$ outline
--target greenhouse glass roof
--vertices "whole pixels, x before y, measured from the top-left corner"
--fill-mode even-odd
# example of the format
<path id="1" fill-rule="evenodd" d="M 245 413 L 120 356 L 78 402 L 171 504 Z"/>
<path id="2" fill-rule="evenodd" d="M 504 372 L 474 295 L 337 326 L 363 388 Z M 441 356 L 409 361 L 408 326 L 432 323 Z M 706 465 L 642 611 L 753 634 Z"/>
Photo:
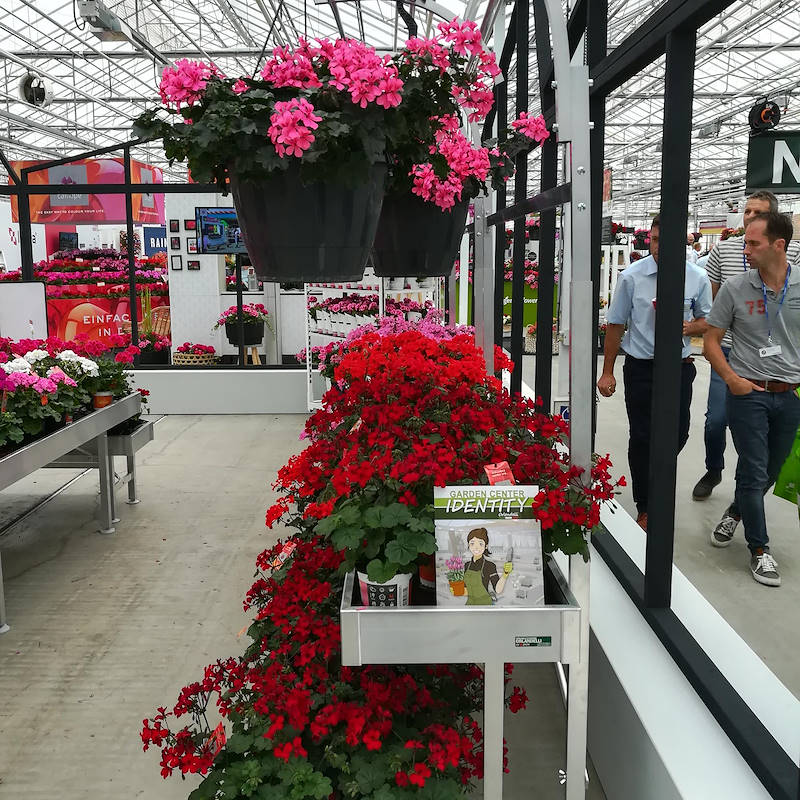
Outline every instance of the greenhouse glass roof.
<path id="1" fill-rule="evenodd" d="M 129 140 L 131 119 L 156 102 L 159 77 L 164 65 L 181 57 L 212 59 L 227 75 L 252 74 L 264 47 L 296 41 L 299 35 L 360 38 L 382 50 L 391 51 L 407 37 L 406 26 L 390 0 L 357 0 L 316 2 L 312 0 L 106 0 L 102 3 L 121 29 L 110 42 L 108 32 L 95 33 L 81 15 L 82 0 L 13 0 L 0 21 L 0 53 L 3 57 L 3 86 L 0 109 L 0 147 L 12 158 L 58 157 Z M 800 100 L 800 0 L 734 0 L 727 10 L 698 31 L 690 198 L 694 215 L 736 203 L 744 194 L 744 169 L 748 133 L 747 114 L 757 97 L 776 98 L 783 111 L 782 125 L 792 126 Z M 643 218 L 658 205 L 662 135 L 664 58 L 660 59 L 608 97 L 605 164 L 613 169 L 615 217 Z M 489 1 L 430 0 L 407 5 L 424 36 L 445 14 L 483 19 Z M 657 0 L 609 0 L 609 48 L 613 47 L 662 4 Z M 47 107 L 35 108 L 21 100 L 18 85 L 29 71 L 45 77 L 52 84 L 53 100 Z M 534 42 L 530 43 L 530 110 L 539 110 Z M 152 143 L 136 152 L 137 157 L 166 166 L 158 147 Z M 178 164 L 168 171 L 168 178 L 181 179 L 186 172 Z M 509 106 L 513 110 L 514 66 L 512 61 Z M 508 23 L 513 5 L 503 3 L 502 11 Z M 538 183 L 535 165 L 530 175 L 531 189 Z"/>

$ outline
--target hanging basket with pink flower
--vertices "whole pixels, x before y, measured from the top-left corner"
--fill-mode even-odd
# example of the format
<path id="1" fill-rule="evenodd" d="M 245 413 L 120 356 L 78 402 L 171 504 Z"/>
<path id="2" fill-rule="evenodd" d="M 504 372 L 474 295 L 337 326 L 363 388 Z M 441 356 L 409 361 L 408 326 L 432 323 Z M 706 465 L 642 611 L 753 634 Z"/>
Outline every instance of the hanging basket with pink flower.
<path id="1" fill-rule="evenodd" d="M 182 59 L 164 70 L 159 91 L 165 107 L 143 113 L 133 127 L 137 136 L 162 138 L 166 155 L 173 160 L 186 161 L 195 181 L 216 182 L 226 191 L 229 182 L 248 253 L 259 277 L 275 281 L 360 279 L 372 244 L 384 191 L 386 139 L 403 84 L 392 61 L 356 39 L 320 40 L 317 46 L 303 39 L 296 47 L 278 46 L 257 75 L 235 79 L 222 75 L 216 66 Z"/>

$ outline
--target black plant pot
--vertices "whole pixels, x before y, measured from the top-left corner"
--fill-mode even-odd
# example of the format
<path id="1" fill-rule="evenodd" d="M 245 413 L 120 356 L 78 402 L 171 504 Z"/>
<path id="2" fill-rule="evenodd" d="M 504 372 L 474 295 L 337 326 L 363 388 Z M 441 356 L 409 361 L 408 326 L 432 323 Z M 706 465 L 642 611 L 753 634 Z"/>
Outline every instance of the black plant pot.
<path id="1" fill-rule="evenodd" d="M 448 276 L 452 271 L 466 223 L 468 201 L 459 202 L 449 211 L 443 211 L 433 203 L 425 201 L 415 195 L 409 194 L 387 194 L 384 199 L 372 254 L 373 263 L 376 275 L 383 277 L 399 277 L 403 276 L 424 277 Z"/>
<path id="2" fill-rule="evenodd" d="M 233 197 L 249 257 L 258 276 L 265 280 L 278 282 L 295 281 L 361 280 L 373 242 L 383 199 L 386 168 L 385 164 L 374 164 L 365 183 L 352 188 L 335 183 L 317 182 L 305 185 L 301 182 L 299 167 L 294 165 L 284 171 L 273 173 L 263 181 L 241 181 L 231 174 L 231 185 Z"/>
<path id="3" fill-rule="evenodd" d="M 242 325 L 243 331 L 243 342 L 244 346 L 254 346 L 259 344 L 263 341 L 264 331 L 264 322 L 255 324 L 251 323 L 245 323 Z M 239 342 L 238 324 L 235 322 L 227 322 L 225 326 L 226 337 L 231 345 L 238 346 Z"/>
<path id="4" fill-rule="evenodd" d="M 167 365 L 169 362 L 169 350 L 165 349 L 158 351 L 150 349 L 146 349 L 141 352 L 139 363 L 143 365 Z"/>

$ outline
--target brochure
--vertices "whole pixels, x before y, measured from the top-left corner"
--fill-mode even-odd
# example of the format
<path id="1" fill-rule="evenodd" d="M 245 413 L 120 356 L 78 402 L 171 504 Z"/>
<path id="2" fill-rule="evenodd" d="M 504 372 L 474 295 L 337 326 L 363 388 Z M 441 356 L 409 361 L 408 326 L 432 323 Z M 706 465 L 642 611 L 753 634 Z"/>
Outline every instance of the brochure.
<path id="1" fill-rule="evenodd" d="M 489 485 L 434 487 L 436 554 L 436 582 L 437 606 L 513 606 L 528 607 L 544 604 L 543 563 L 540 522 L 533 517 L 532 503 L 540 488 L 532 485 L 503 486 Z"/>

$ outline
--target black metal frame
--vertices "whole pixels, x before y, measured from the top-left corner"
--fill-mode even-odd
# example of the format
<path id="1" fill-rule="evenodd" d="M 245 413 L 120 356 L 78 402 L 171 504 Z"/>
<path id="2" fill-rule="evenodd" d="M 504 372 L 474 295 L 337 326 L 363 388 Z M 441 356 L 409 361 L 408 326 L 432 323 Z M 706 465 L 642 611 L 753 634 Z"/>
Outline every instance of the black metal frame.
<path id="1" fill-rule="evenodd" d="M 665 53 L 666 60 L 664 129 L 669 131 L 669 147 L 664 147 L 661 184 L 661 222 L 653 402 L 653 419 L 674 420 L 674 425 L 654 425 L 651 435 L 650 518 L 645 573 L 641 572 L 618 543 L 606 530 L 592 538 L 596 549 L 737 749 L 772 796 L 784 800 L 799 797 L 800 771 L 670 608 L 671 591 L 681 358 L 679 339 L 672 334 L 682 319 L 685 270 L 684 242 L 687 219 L 694 57 L 697 28 L 725 9 L 733 0 L 668 0 L 611 52 L 607 52 L 607 0 L 577 0 L 567 25 L 571 54 L 586 32 L 586 59 L 593 84 L 590 89 L 592 180 L 592 279 L 599 297 L 602 212 L 602 169 L 605 146 L 605 111 L 607 95 Z M 498 196 L 498 211 L 486 220 L 491 224 L 515 219 L 511 358 L 518 363 L 521 349 L 524 231 L 524 215 L 533 209 L 541 212 L 535 394 L 547 412 L 551 402 L 551 359 L 550 336 L 555 256 L 556 207 L 569 198 L 569 186 L 557 187 L 557 145 L 550 139 L 542 146 L 541 191 L 535 198 L 525 198 L 525 161 L 518 162 L 514 206 L 505 208 L 505 194 Z M 517 112 L 527 109 L 527 96 L 528 28 L 527 0 L 517 0 L 499 63 L 505 77 L 513 54 L 517 56 Z M 549 125 L 555 121 L 554 72 L 544 0 L 531 0 L 534 12 L 539 84 L 543 113 Z M 507 96 L 504 83 L 494 91 L 500 115 L 499 134 L 504 135 Z M 495 257 L 496 282 L 502 278 L 504 239 L 498 235 Z M 511 381 L 512 392 L 521 388 L 521 365 L 516 362 Z M 502 317 L 502 293 L 495 289 L 496 320 Z M 488 139 L 494 120 L 494 109 L 487 117 L 483 136 Z M 596 329 L 599 308 L 591 309 Z M 591 430 L 596 431 L 596 411 Z"/>
<path id="2" fill-rule="evenodd" d="M 31 195 L 63 193 L 63 187 L 51 185 L 31 185 L 28 181 L 29 174 L 83 159 L 104 155 L 123 150 L 124 182 L 116 184 L 74 184 L 69 186 L 72 193 L 113 194 L 125 194 L 126 227 L 129 244 L 133 242 L 133 195 L 146 193 L 175 194 L 218 192 L 220 188 L 215 184 L 141 184 L 132 182 L 131 157 L 131 148 L 151 140 L 132 140 L 127 142 L 25 167 L 18 175 L 1 149 L 0 160 L 12 181 L 10 185 L 0 185 L 0 195 L 17 196 L 20 233 L 20 242 L 23 280 L 34 280 L 30 209 L 29 200 Z M 137 295 L 135 254 L 131 244 L 128 248 L 128 263 L 129 301 L 131 310 L 131 342 L 138 342 L 138 320 L 135 312 Z M 238 366 L 245 367 L 245 356 L 243 318 L 243 293 L 241 275 L 241 260 L 236 256 L 237 291 L 237 321 L 239 330 L 238 357 Z M 161 365 L 140 365 L 138 355 L 133 362 L 138 369 L 162 369 Z M 276 365 L 261 365 L 260 369 L 271 369 Z M 294 365 L 279 365 L 283 369 L 290 368 Z M 229 369 L 233 365 L 219 365 Z M 148 186 L 147 191 L 142 191 L 142 186 Z M 157 185 L 157 192 L 152 191 Z M 298 364 L 297 369 L 303 368 Z"/>

